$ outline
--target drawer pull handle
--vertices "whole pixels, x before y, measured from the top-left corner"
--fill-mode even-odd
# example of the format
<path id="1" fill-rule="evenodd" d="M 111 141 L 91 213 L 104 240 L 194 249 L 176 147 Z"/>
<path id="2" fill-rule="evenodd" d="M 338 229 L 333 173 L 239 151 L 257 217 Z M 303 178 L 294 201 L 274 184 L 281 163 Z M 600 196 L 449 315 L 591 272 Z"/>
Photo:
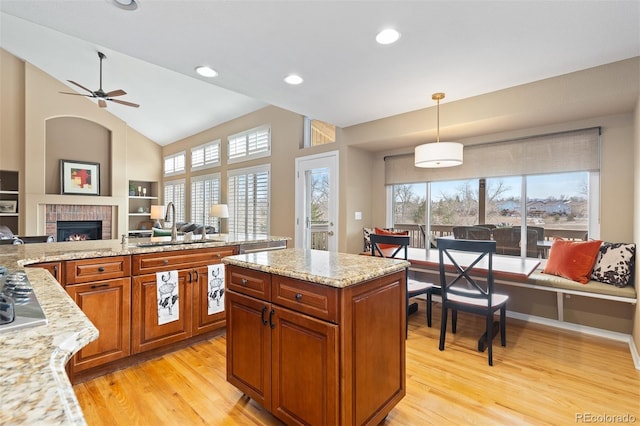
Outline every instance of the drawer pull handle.
<path id="1" fill-rule="evenodd" d="M 104 272 L 104 267 L 99 267 L 98 270 L 98 272 Z"/>
<path id="2" fill-rule="evenodd" d="M 242 285 L 246 285 L 248 284 L 248 280 L 244 278 L 241 279 L 241 283 Z"/>
<path id="3" fill-rule="evenodd" d="M 195 272 L 194 270 L 195 280 L 196 282 L 199 281 L 199 275 L 197 269 Z"/>
<path id="4" fill-rule="evenodd" d="M 190 270 L 188 273 L 189 278 L 189 282 L 192 282 L 192 273 Z"/>
<path id="5" fill-rule="evenodd" d="M 221 254 L 219 253 L 217 253 L 216 256 L 217 258 L 221 258 Z"/>
<path id="6" fill-rule="evenodd" d="M 109 284 L 99 284 L 97 285 L 92 285 L 91 288 L 94 289 L 102 287 L 109 287 Z"/>
<path id="7" fill-rule="evenodd" d="M 265 327 L 268 323 L 268 322 L 265 317 L 265 314 L 267 310 L 267 306 L 263 306 L 261 313 L 261 320 L 264 326 L 265 324 Z"/>
<path id="8" fill-rule="evenodd" d="M 168 265 L 169 262 L 168 259 L 164 259 L 163 262 L 164 265 Z"/>
<path id="9" fill-rule="evenodd" d="M 295 299 L 298 301 L 302 300 L 303 295 L 301 293 L 297 293 L 295 296 Z"/>
<path id="10" fill-rule="evenodd" d="M 275 323 L 273 323 L 273 315 L 275 314 L 275 310 L 273 308 L 270 312 L 269 316 L 269 320 L 270 328 L 273 329 L 275 328 Z"/>

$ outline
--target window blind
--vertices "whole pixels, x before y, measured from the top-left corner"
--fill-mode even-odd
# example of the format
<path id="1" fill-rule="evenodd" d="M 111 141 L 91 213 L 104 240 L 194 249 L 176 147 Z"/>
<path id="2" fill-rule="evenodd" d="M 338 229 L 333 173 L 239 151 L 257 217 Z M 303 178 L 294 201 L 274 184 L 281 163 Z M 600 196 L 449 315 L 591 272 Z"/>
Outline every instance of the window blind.
<path id="1" fill-rule="evenodd" d="M 270 127 L 264 126 L 230 136 L 228 138 L 228 159 L 230 163 L 268 156 L 270 155 Z"/>
<path id="2" fill-rule="evenodd" d="M 191 179 L 191 221 L 195 223 L 214 226 L 218 229 L 218 218 L 212 218 L 208 215 L 212 204 L 219 204 L 220 196 L 220 174 L 216 173 L 195 177 Z"/>
<path id="3" fill-rule="evenodd" d="M 192 170 L 220 165 L 220 139 L 207 144 L 192 148 L 191 153 L 191 166 Z"/>
<path id="4" fill-rule="evenodd" d="M 164 199 L 166 204 L 173 202 L 175 206 L 176 216 L 175 218 L 169 216 L 172 221 L 183 222 L 185 221 L 185 180 L 177 180 L 175 181 L 169 181 L 164 183 Z M 171 221 L 165 221 L 165 227 L 167 224 L 171 225 Z"/>
<path id="5" fill-rule="evenodd" d="M 494 177 L 580 171 L 599 171 L 600 155 L 600 127 L 579 130 L 469 146 L 464 146 L 464 163 L 460 166 L 438 169 L 426 169 L 414 167 L 414 153 L 385 158 L 385 181 L 387 185 L 409 183 L 457 180 L 485 177 Z"/>
<path id="6" fill-rule="evenodd" d="M 229 232 L 253 234 L 269 234 L 269 209 L 270 187 L 270 165 L 252 168 L 230 171 L 228 177 L 228 201 L 230 218 L 228 222 Z"/>
<path id="7" fill-rule="evenodd" d="M 186 155 L 184 151 L 179 153 L 168 156 L 164 158 L 164 176 L 181 173 L 185 171 L 185 157 Z"/>

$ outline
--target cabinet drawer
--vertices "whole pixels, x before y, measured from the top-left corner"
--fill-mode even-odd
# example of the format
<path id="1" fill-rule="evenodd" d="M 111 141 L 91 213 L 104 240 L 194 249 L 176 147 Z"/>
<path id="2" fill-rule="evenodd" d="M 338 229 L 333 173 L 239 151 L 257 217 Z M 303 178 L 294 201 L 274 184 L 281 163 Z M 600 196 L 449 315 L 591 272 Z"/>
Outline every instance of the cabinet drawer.
<path id="1" fill-rule="evenodd" d="M 160 272 L 172 269 L 186 269 L 220 263 L 222 258 L 237 254 L 237 246 L 225 246 L 227 247 L 185 250 L 139 254 L 132 255 L 132 275 L 139 275 Z"/>
<path id="2" fill-rule="evenodd" d="M 333 287 L 298 280 L 277 275 L 274 275 L 272 279 L 272 303 L 321 319 L 333 322 L 338 324 L 338 289 Z"/>
<path id="3" fill-rule="evenodd" d="M 269 301 L 271 294 L 271 275 L 267 273 L 239 267 L 231 265 L 226 265 L 226 284 L 227 290 L 232 290 L 236 292 L 255 297 L 265 301 Z"/>
<path id="4" fill-rule="evenodd" d="M 107 257 L 86 259 L 67 261 L 65 268 L 65 284 L 73 284 L 124 277 L 129 277 L 131 269 L 131 261 L 130 256 L 116 256 L 112 257 Z"/>

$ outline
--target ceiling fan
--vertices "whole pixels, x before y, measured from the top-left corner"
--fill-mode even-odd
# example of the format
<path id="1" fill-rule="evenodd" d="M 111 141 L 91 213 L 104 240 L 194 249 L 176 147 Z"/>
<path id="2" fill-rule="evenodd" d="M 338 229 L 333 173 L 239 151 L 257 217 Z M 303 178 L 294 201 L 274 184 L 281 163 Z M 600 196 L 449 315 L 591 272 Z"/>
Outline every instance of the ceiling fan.
<path id="1" fill-rule="evenodd" d="M 59 92 L 64 94 L 84 96 L 92 98 L 97 98 L 99 107 L 104 108 L 108 107 L 106 101 L 109 101 L 132 107 L 139 107 L 139 105 L 134 103 L 116 99 L 114 97 L 126 95 L 125 91 L 121 89 L 114 90 L 109 92 L 104 92 L 102 88 L 102 62 L 106 57 L 103 53 L 98 51 L 98 55 L 100 60 L 100 86 L 98 90 L 92 91 L 78 83 L 69 79 L 67 81 L 81 88 L 90 93 L 89 95 L 80 93 L 70 92 Z"/>

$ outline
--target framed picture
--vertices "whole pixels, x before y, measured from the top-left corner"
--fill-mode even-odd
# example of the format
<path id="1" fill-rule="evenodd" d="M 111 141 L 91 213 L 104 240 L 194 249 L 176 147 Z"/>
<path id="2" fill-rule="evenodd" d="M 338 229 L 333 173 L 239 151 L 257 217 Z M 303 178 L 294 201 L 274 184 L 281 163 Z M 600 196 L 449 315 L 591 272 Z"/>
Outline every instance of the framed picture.
<path id="1" fill-rule="evenodd" d="M 17 200 L 0 200 L 0 213 L 16 213 L 17 211 Z"/>
<path id="2" fill-rule="evenodd" d="M 61 194 L 88 195 L 100 195 L 99 187 L 100 177 L 99 163 L 64 160 L 60 160 L 61 186 Z"/>

